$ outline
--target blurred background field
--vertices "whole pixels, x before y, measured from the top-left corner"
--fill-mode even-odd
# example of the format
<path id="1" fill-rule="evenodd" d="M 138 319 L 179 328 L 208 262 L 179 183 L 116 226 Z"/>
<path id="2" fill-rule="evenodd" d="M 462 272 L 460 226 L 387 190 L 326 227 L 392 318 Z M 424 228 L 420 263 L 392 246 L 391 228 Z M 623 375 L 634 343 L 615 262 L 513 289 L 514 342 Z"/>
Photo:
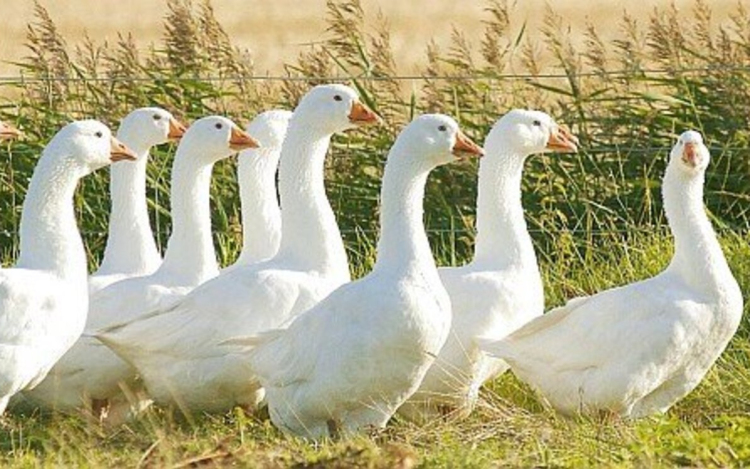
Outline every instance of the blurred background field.
<path id="1" fill-rule="evenodd" d="M 214 3 L 217 18 L 239 48 L 250 50 L 258 72 L 279 73 L 284 63 L 300 51 L 302 44 L 325 40 L 325 0 L 255 0 L 221 0 Z M 465 33 L 470 40 L 478 40 L 482 34 L 481 21 L 486 20 L 486 3 L 481 0 L 458 1 L 452 0 L 367 0 L 362 2 L 364 10 L 373 18 L 380 10 L 391 24 L 394 56 L 401 71 L 410 72 L 422 59 L 426 42 L 431 39 L 444 46 L 450 42 L 451 28 L 455 26 Z M 42 2 L 49 11 L 63 35 L 73 42 L 87 35 L 95 41 L 115 41 L 117 32 L 133 34 L 137 47 L 144 49 L 160 41 L 162 34 L 161 24 L 167 9 L 165 2 L 150 0 L 68 0 Z M 547 2 L 580 34 L 587 21 L 596 24 L 604 39 L 614 38 L 621 12 L 627 8 L 636 19 L 645 23 L 655 7 L 665 8 L 672 0 L 643 0 L 632 6 L 619 0 L 588 1 L 584 0 L 524 0 L 516 2 L 516 23 L 528 22 L 530 34 L 536 34 L 543 20 L 543 12 Z M 27 23 L 33 19 L 33 0 L 3 0 L 0 18 L 0 61 L 0 73 L 13 73 L 14 67 L 6 62 L 19 60 L 27 54 L 23 46 Z M 724 20 L 740 0 L 711 0 L 710 5 L 717 18 Z M 681 9 L 689 9 L 692 0 L 679 0 L 674 3 Z"/>
<path id="2" fill-rule="evenodd" d="M 16 0 L 4 0 L 1 7 L 2 53 L 19 61 L 0 74 L 0 117 L 21 126 L 27 137 L 0 149 L 0 257 L 6 266 L 16 257 L 20 206 L 37 157 L 49 137 L 70 118 L 97 117 L 113 125 L 134 107 L 160 104 L 188 122 L 205 114 L 224 113 L 244 125 L 259 111 L 277 107 L 292 109 L 299 97 L 313 84 L 335 81 L 349 83 L 387 120 L 385 125 L 335 137 L 326 169 L 328 193 L 342 229 L 355 277 L 367 272 L 373 263 L 377 229 L 377 204 L 384 157 L 399 128 L 419 112 L 444 112 L 455 117 L 479 143 L 499 116 L 515 106 L 544 109 L 581 138 L 581 151 L 575 155 L 539 155 L 529 159 L 523 181 L 523 202 L 545 280 L 547 305 L 655 274 L 667 264 L 673 250 L 660 200 L 661 177 L 674 137 L 689 127 L 703 132 L 713 155 L 706 182 L 706 206 L 746 297 L 750 287 L 750 6 L 743 2 L 696 0 L 675 3 L 643 1 L 625 11 L 619 2 L 560 2 L 452 1 L 378 2 L 352 0 L 255 2 L 188 0 L 109 2 L 46 2 L 44 7 Z M 497 381 L 484 393 L 479 412 L 469 420 L 416 428 L 398 421 L 383 435 L 313 448 L 278 435 L 265 421 L 235 413 L 219 417 L 177 418 L 158 408 L 141 421 L 111 431 L 61 416 L 11 417 L 0 439 L 5 464 L 77 465 L 83 462 L 107 466 L 188 467 L 200 458 L 269 467 L 297 464 L 301 467 L 409 467 L 419 460 L 427 466 L 488 465 L 553 466 L 650 465 L 729 466 L 750 462 L 750 393 L 750 327 L 746 318 L 730 347 L 699 389 L 667 415 L 637 423 L 557 419 L 509 375 Z M 465 262 L 472 253 L 477 163 L 464 162 L 435 170 L 429 181 L 424 215 L 438 264 L 451 266 Z M 223 265 L 233 261 L 241 244 L 238 194 L 234 160 L 216 166 L 212 192 L 214 240 Z M 103 251 L 109 208 L 106 170 L 84 180 L 75 200 L 93 268 Z M 163 247 L 169 233 L 169 171 L 173 146 L 156 149 L 149 167 L 149 199 L 157 238 Z"/>

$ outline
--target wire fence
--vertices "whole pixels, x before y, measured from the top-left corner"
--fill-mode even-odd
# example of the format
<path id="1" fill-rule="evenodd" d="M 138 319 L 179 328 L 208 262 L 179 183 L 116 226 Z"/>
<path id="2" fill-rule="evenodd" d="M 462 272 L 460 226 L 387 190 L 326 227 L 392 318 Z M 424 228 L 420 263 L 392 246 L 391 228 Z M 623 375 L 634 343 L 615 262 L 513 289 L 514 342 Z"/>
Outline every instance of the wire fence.
<path id="1" fill-rule="evenodd" d="M 667 146 L 651 147 L 610 146 L 609 146 L 595 146 L 597 147 L 579 148 L 579 152 L 590 155 L 603 154 L 668 154 L 672 148 Z M 711 152 L 750 152 L 750 147 L 745 147 L 731 146 L 707 145 L 708 150 Z M 13 150 L 14 155 L 20 155 L 37 154 L 34 150 L 30 149 L 26 150 L 17 150 Z"/>
<path id="2" fill-rule="evenodd" d="M 91 82 L 96 83 L 139 82 L 152 82 L 156 80 L 178 82 L 198 81 L 203 82 L 250 81 L 330 82 L 345 81 L 481 81 L 514 80 L 529 81 L 549 79 L 570 79 L 592 77 L 630 77 L 641 75 L 687 74 L 698 73 L 733 72 L 750 73 L 750 66 L 717 66 L 715 67 L 693 67 L 607 70 L 591 72 L 551 73 L 535 74 L 519 73 L 450 75 L 406 75 L 384 76 L 362 75 L 300 76 L 286 75 L 257 75 L 199 76 L 134 76 L 50 77 L 26 76 L 24 74 L 0 76 L 0 86 L 20 86 L 25 84 L 62 82 L 73 83 Z M 648 154 L 670 152 L 670 147 L 597 146 L 581 149 L 584 153 L 589 155 L 618 153 L 635 154 Z M 724 146 L 709 146 L 709 151 L 748 151 L 746 147 Z M 641 97 L 623 97 L 617 99 L 626 99 L 637 100 Z"/>
<path id="3" fill-rule="evenodd" d="M 655 231 L 653 227 L 635 227 L 626 229 L 595 229 L 591 230 L 576 228 L 578 229 L 529 229 L 528 232 L 532 234 L 561 234 L 563 233 L 576 234 L 605 235 L 610 234 L 626 234 L 635 231 L 647 233 Z M 432 234 L 447 235 L 451 234 L 468 235 L 474 234 L 475 230 L 464 228 L 449 229 L 447 228 L 429 228 L 428 231 Z M 351 235 L 364 234 L 369 235 L 378 233 L 378 229 L 360 228 L 352 229 L 340 229 L 341 235 Z M 88 231 L 84 230 L 80 232 L 85 236 L 104 237 L 109 234 L 104 231 Z M 1 230 L 0 237 L 13 238 L 17 237 L 18 233 L 7 230 Z"/>
<path id="4" fill-rule="evenodd" d="M 202 81 L 209 82 L 240 81 L 299 81 L 303 82 L 368 81 L 420 81 L 431 80 L 448 81 L 517 80 L 525 81 L 551 79 L 564 79 L 594 77 L 637 77 L 641 75 L 657 75 L 729 72 L 739 72 L 750 73 L 750 66 L 717 66 L 715 67 L 642 68 L 595 71 L 586 71 L 563 73 L 545 73 L 535 74 L 523 73 L 432 75 L 390 75 L 386 76 L 368 75 L 337 75 L 315 76 L 287 75 L 274 75 L 176 76 L 163 77 L 158 75 L 140 76 L 101 76 L 83 77 L 67 76 L 63 77 L 51 76 L 45 77 L 18 75 L 10 75 L 0 76 L 0 85 L 19 85 L 31 83 L 62 82 L 150 82 L 157 79 L 175 82 Z"/>
<path id="5" fill-rule="evenodd" d="M 397 75 L 393 76 L 349 75 L 311 76 L 275 75 L 175 76 L 148 75 L 136 76 L 85 76 L 43 77 L 21 74 L 0 76 L 0 87 L 21 87 L 29 84 L 52 83 L 58 82 L 73 83 L 164 82 L 196 82 L 217 83 L 237 81 L 253 82 L 272 81 L 311 82 L 373 81 L 377 82 L 454 81 L 486 81 L 493 82 L 507 80 L 533 82 L 562 79 L 569 80 L 592 77 L 625 78 L 631 79 L 640 77 L 666 75 L 675 76 L 706 73 L 750 73 L 750 66 L 718 66 L 714 67 L 701 67 L 630 69 L 538 74 L 518 73 L 493 73 L 437 75 Z M 584 155 L 658 155 L 663 158 L 672 149 L 668 146 L 594 145 L 580 149 Z M 585 229 L 581 228 L 543 229 L 533 228 L 529 230 L 532 235 L 552 235 L 565 233 L 575 235 L 602 236 L 654 231 L 653 227 L 629 226 L 625 228 Z M 463 228 L 430 228 L 428 233 L 439 236 L 460 236 L 473 235 L 475 230 Z M 716 153 L 727 152 L 737 153 L 748 152 L 749 148 L 733 145 L 728 146 L 710 145 L 709 150 Z M 346 237 L 361 235 L 372 236 L 378 233 L 376 229 L 362 228 L 344 229 L 340 232 Z M 107 236 L 106 231 L 90 231 L 83 230 L 82 234 L 87 237 L 103 238 Z M 8 230 L 0 230 L 0 237 L 11 240 L 17 240 L 18 233 Z M 744 233 L 744 231 L 721 226 L 716 230 L 722 233 Z M 20 156 L 31 154 L 34 150 L 30 149 L 24 150 L 13 150 L 12 154 Z M 642 98 L 625 96 L 625 100 Z"/>

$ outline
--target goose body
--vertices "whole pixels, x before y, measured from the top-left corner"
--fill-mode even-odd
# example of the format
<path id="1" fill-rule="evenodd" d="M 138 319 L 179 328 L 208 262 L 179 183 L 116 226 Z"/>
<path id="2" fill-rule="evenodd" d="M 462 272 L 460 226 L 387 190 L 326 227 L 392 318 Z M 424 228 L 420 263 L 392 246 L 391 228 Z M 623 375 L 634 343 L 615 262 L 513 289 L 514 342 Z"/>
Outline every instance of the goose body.
<path id="1" fill-rule="evenodd" d="M 538 390 L 553 407 L 564 414 L 588 413 L 603 410 L 626 417 L 637 418 L 665 411 L 696 387 L 710 367 L 725 348 L 738 327 L 741 317 L 743 302 L 740 290 L 727 264 L 703 206 L 703 184 L 709 153 L 698 132 L 689 131 L 682 134 L 672 151 L 663 182 L 664 207 L 675 241 L 675 254 L 667 269 L 653 278 L 572 300 L 531 322 L 500 341 L 484 343 L 483 347 L 487 352 L 508 362 L 516 375 Z"/>
<path id="2" fill-rule="evenodd" d="M 86 331 L 93 331 L 170 304 L 203 282 L 218 274 L 218 270 L 210 228 L 209 189 L 213 164 L 241 149 L 257 146 L 257 142 L 227 119 L 219 116 L 200 118 L 185 133 L 177 149 L 172 174 L 171 196 L 173 227 L 163 263 L 150 275 L 126 279 L 111 285 L 91 296 Z M 113 419 L 118 419 L 129 411 L 130 405 L 121 387 L 137 389 L 135 370 L 95 339 L 84 334 L 58 366 L 45 387 L 27 394 L 32 400 L 62 409 L 91 406 L 95 412 L 104 412 L 113 401 L 117 409 L 111 409 Z"/>
<path id="3" fill-rule="evenodd" d="M 89 291 L 91 295 L 111 284 L 127 278 L 151 274 L 158 268 L 162 260 L 154 239 L 149 220 L 146 197 L 146 169 L 150 151 L 152 147 L 166 142 L 179 140 L 185 132 L 184 126 L 175 120 L 169 112 L 159 108 L 140 108 L 127 115 L 122 121 L 117 133 L 117 138 L 136 152 L 138 159 L 131 165 L 116 165 L 111 168 L 110 189 L 112 200 L 112 208 L 109 223 L 108 237 L 103 259 L 99 268 L 89 279 Z"/>
<path id="4" fill-rule="evenodd" d="M 33 388 L 42 380 L 53 365 L 77 339 L 83 330 L 88 306 L 86 279 L 86 255 L 76 223 L 73 204 L 73 195 L 79 179 L 112 161 L 135 158 L 134 154 L 121 143 L 112 137 L 108 128 L 98 121 L 78 121 L 66 126 L 58 132 L 45 149 L 34 171 L 24 203 L 20 231 L 20 256 L 14 268 L 0 270 L 0 414 L 4 411 L 11 397 L 20 391 Z"/>
<path id="5" fill-rule="evenodd" d="M 378 245 L 378 258 L 372 272 L 363 278 L 339 288 L 310 310 L 297 317 L 287 329 L 268 332 L 250 340 L 250 364 L 264 387 L 272 422 L 285 432 L 311 439 L 361 432 L 369 428 L 382 428 L 397 409 L 416 389 L 447 338 L 451 319 L 450 300 L 440 281 L 424 229 L 422 203 L 427 176 L 433 168 L 451 161 L 461 152 L 480 154 L 482 150 L 465 137 L 451 118 L 441 115 L 425 115 L 417 118 L 402 131 L 389 154 L 383 178 L 381 216 L 381 235 Z"/>
<path id="6" fill-rule="evenodd" d="M 323 168 L 330 140 L 334 133 L 376 121 L 377 116 L 361 104 L 355 90 L 341 85 L 327 85 L 314 88 L 304 96 L 294 112 L 283 144 L 279 167 L 282 226 L 280 247 L 276 255 L 262 263 L 233 267 L 215 279 L 204 284 L 173 306 L 143 317 L 108 328 L 97 334 L 100 340 L 137 368 L 150 396 L 157 402 L 177 405 L 185 410 L 222 411 L 237 405 L 253 408 L 263 396 L 243 357 L 232 354 L 220 343 L 237 335 L 248 335 L 279 326 L 293 316 L 311 307 L 350 279 L 346 255 L 335 217 L 325 194 Z"/>
<path id="7" fill-rule="evenodd" d="M 528 233 L 521 203 L 521 181 L 524 162 L 531 154 L 545 152 L 576 151 L 575 138 L 556 124 L 546 113 L 518 109 L 509 112 L 494 125 L 485 142 L 485 156 L 480 162 L 477 210 L 477 234 L 474 259 L 466 266 L 438 269 L 441 279 L 451 298 L 453 317 L 450 335 L 433 366 L 429 370 L 419 389 L 398 412 L 414 421 L 425 421 L 448 414 L 454 417 L 466 416 L 474 406 L 480 386 L 487 380 L 507 370 L 507 364 L 482 353 L 478 345 L 478 338 L 501 338 L 535 317 L 543 314 L 544 302 L 543 287 L 531 238 Z"/>

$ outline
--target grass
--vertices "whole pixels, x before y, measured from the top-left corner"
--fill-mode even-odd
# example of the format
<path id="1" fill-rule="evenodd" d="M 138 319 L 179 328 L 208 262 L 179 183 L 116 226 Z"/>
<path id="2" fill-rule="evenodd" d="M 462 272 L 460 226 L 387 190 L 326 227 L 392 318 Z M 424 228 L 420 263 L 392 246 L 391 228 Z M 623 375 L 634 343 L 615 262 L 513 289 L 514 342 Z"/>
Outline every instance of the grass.
<path id="1" fill-rule="evenodd" d="M 397 23 L 372 14 L 371 5 L 354 0 L 330 0 L 316 12 L 319 43 L 284 59 L 284 73 L 295 80 L 253 80 L 264 73 L 241 51 L 221 9 L 235 1 L 167 0 L 157 46 L 145 51 L 136 38 L 123 35 L 105 44 L 69 33 L 50 12 L 38 5 L 25 37 L 24 81 L 0 84 L 0 117 L 22 126 L 28 138 L 0 149 L 0 259 L 9 264 L 17 255 L 17 231 L 21 202 L 39 150 L 61 124 L 73 118 L 95 116 L 112 124 L 136 106 L 162 105 L 186 120 L 214 113 L 226 114 L 243 123 L 260 110 L 275 107 L 292 108 L 302 94 L 322 76 L 351 76 L 363 99 L 387 119 L 385 126 L 335 137 L 326 170 L 328 195 L 339 218 L 355 277 L 369 271 L 374 259 L 377 201 L 384 155 L 402 124 L 421 111 L 451 113 L 479 143 L 498 116 L 511 107 L 537 107 L 569 125 L 582 140 L 581 153 L 567 156 L 536 156 L 528 162 L 524 178 L 524 206 L 540 260 L 549 308 L 572 298 L 653 275 L 667 265 L 673 248 L 665 226 L 659 191 L 667 149 L 684 128 L 701 129 L 713 151 L 707 178 L 706 204 L 743 292 L 750 292 L 749 194 L 747 151 L 750 140 L 750 10 L 741 2 L 727 11 L 724 2 L 695 1 L 681 11 L 670 7 L 615 16 L 615 27 L 603 22 L 584 25 L 562 7 L 535 10 L 535 23 L 509 1 L 493 0 L 482 3 L 482 27 L 455 28 L 447 39 L 409 43 L 424 54 L 417 64 L 418 80 L 398 81 L 394 76 L 412 73 L 399 59 Z M 750 326 L 745 318 L 733 342 L 699 387 L 666 415 L 633 423 L 597 419 L 565 420 L 552 413 L 509 374 L 488 385 L 478 410 L 464 422 L 439 422 L 420 428 L 395 420 L 383 434 L 314 446 L 280 435 L 265 419 L 236 412 L 218 416 L 196 415 L 189 418 L 158 407 L 125 426 L 103 430 L 76 417 L 53 414 L 8 415 L 0 434 L 0 465 L 11 467 L 111 466 L 188 467 L 207 465 L 327 467 L 646 466 L 725 466 L 750 464 Z M 439 264 L 462 264 L 472 252 L 477 167 L 467 162 L 436 170 L 427 187 L 425 219 Z M 239 209 L 234 162 L 216 165 L 213 188 L 213 225 L 218 254 L 223 265 L 233 261 L 239 245 Z M 109 206 L 106 171 L 85 179 L 75 201 L 93 267 L 102 253 Z M 162 247 L 169 233 L 168 182 L 173 146 L 156 150 L 149 168 L 149 196 L 156 235 Z"/>
<path id="2" fill-rule="evenodd" d="M 465 421 L 436 422 L 420 427 L 396 420 L 381 434 L 314 445 L 280 434 L 264 416 L 248 416 L 238 409 L 223 415 L 193 415 L 188 419 L 165 408 L 152 408 L 140 419 L 117 428 L 103 429 L 75 416 L 52 414 L 8 415 L 0 435 L 0 464 L 4 467 L 59 467 L 84 466 L 129 467 L 196 467 L 210 463 L 248 467 L 454 467 L 541 466 L 545 467 L 632 466 L 735 466 L 750 464 L 750 328 L 745 320 L 742 329 L 700 386 L 667 414 L 635 422 L 606 419 L 563 419 L 546 408 L 525 385 L 508 373 L 486 386 L 476 411 Z M 655 274 L 667 264 L 671 255 L 671 240 L 659 232 L 634 236 L 620 243 L 587 252 L 570 251 L 552 264 L 542 263 L 549 307 L 574 294 L 587 293 Z M 750 288 L 750 249 L 747 238 L 733 235 L 721 239 L 731 265 L 745 292 Z M 364 252 L 358 258 L 371 263 L 371 254 Z"/>

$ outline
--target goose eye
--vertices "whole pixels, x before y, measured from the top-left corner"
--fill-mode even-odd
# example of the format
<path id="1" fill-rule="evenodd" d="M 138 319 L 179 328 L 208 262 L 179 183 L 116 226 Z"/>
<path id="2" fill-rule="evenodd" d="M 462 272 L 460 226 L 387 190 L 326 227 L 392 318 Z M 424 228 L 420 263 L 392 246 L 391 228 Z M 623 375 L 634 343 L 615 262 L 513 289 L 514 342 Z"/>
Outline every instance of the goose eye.
<path id="1" fill-rule="evenodd" d="M 533 123 L 534 126 L 541 126 L 541 122 L 538 120 L 534 120 Z"/>
<path id="2" fill-rule="evenodd" d="M 95 134 L 96 137 L 101 138 L 103 137 L 103 132 L 101 131 L 97 131 Z"/>
<path id="3" fill-rule="evenodd" d="M 161 116 L 157 114 L 155 114 L 154 116 L 153 114 L 153 118 L 156 122 L 157 121 L 161 120 Z"/>
<path id="4" fill-rule="evenodd" d="M 336 101 L 342 101 L 343 97 L 342 99 L 341 95 L 336 95 L 332 98 Z"/>
<path id="5" fill-rule="evenodd" d="M 218 129 L 222 129 L 223 127 L 224 126 L 220 123 L 216 123 L 218 124 L 215 124 L 215 128 Z"/>
<path id="6" fill-rule="evenodd" d="M 447 128 L 445 125 L 440 125 L 438 128 L 439 131 L 444 132 L 448 129 Z"/>

